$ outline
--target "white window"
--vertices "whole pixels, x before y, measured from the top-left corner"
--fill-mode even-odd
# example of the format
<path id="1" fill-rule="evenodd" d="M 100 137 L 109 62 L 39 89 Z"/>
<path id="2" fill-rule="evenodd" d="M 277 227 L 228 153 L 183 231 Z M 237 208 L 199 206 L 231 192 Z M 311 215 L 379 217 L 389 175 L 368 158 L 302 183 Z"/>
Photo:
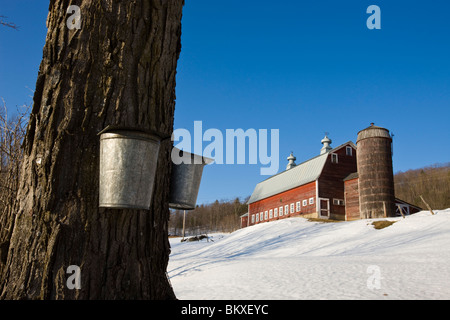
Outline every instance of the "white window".
<path id="1" fill-rule="evenodd" d="M 272 219 L 273 217 L 273 211 L 271 208 L 269 211 L 269 218 Z"/>
<path id="2" fill-rule="evenodd" d="M 279 216 L 283 216 L 283 207 L 281 207 L 283 206 L 279 207 Z"/>
<path id="3" fill-rule="evenodd" d="M 264 217 L 266 221 L 268 218 L 268 211 L 265 211 L 265 216 Z"/>
<path id="4" fill-rule="evenodd" d="M 294 203 L 291 203 L 290 208 L 290 212 L 292 215 L 295 211 L 294 207 L 295 209 L 295 207 Z"/>
<path id="5" fill-rule="evenodd" d="M 289 206 L 287 205 L 285 205 L 284 211 L 285 215 L 288 215 L 289 213 Z"/>
<path id="6" fill-rule="evenodd" d="M 251 223 L 255 223 L 255 215 L 253 214 L 251 219 Z"/>
<path id="7" fill-rule="evenodd" d="M 263 212 L 260 212 L 260 221 L 263 221 Z"/>
<path id="8" fill-rule="evenodd" d="M 275 208 L 274 211 L 274 216 L 275 218 L 278 217 L 278 208 Z"/>
<path id="9" fill-rule="evenodd" d="M 296 212 L 300 212 L 301 208 L 301 204 L 300 201 L 297 201 L 296 204 Z"/>
<path id="10" fill-rule="evenodd" d="M 312 197 L 310 198 L 309 199 L 309 203 L 310 205 L 314 204 L 314 198 Z"/>
<path id="11" fill-rule="evenodd" d="M 338 154 L 334 153 L 332 153 L 331 156 L 331 162 L 337 164 L 338 162 Z"/>
<path id="12" fill-rule="evenodd" d="M 256 213 L 256 222 L 259 222 L 259 213 Z"/>
<path id="13" fill-rule="evenodd" d="M 333 199 L 333 204 L 336 205 L 341 205 L 341 206 L 345 205 L 345 204 L 344 200 L 340 199 Z"/>
<path id="14" fill-rule="evenodd" d="M 302 201 L 302 203 L 303 207 L 307 206 L 307 200 L 306 199 Z"/>
<path id="15" fill-rule="evenodd" d="M 348 156 L 352 156 L 352 147 L 350 146 L 346 146 L 346 155 Z"/>

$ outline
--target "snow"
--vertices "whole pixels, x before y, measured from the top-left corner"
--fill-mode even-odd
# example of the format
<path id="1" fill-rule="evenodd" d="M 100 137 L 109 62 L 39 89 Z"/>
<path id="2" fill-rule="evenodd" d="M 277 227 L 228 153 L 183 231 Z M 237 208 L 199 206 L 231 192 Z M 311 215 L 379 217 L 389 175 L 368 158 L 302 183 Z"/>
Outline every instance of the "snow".
<path id="1" fill-rule="evenodd" d="M 312 222 L 302 218 L 291 218 L 240 229 L 230 234 L 216 234 L 210 235 L 214 241 L 180 242 L 180 238 L 170 238 L 172 250 L 169 261 L 168 273 L 177 298 L 195 300 L 223 300 L 332 299 L 450 299 L 450 209 L 434 211 L 435 215 L 426 210 L 404 218 L 373 219 L 331 223 Z M 387 228 L 376 230 L 371 223 L 377 220 L 397 221 Z"/>

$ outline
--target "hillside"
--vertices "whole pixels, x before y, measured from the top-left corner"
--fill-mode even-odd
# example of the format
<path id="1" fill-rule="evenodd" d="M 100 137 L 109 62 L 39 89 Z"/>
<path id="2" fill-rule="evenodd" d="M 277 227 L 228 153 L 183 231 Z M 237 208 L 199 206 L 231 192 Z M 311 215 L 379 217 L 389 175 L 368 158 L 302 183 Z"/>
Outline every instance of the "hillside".
<path id="1" fill-rule="evenodd" d="M 180 242 L 180 238 L 171 238 L 172 253 L 169 261 L 168 272 L 176 294 L 179 299 L 371 299 L 450 299 L 450 269 L 447 264 L 450 259 L 450 209 L 436 211 L 436 216 L 426 211 L 402 218 L 389 218 L 394 224 L 383 229 L 376 230 L 371 222 L 384 219 L 361 220 L 348 222 L 331 223 L 311 222 L 302 218 L 291 218 L 241 229 L 230 234 L 214 234 L 211 242 Z"/>
<path id="2" fill-rule="evenodd" d="M 394 175 L 395 189 L 396 197 L 422 208 L 426 208 L 420 197 L 421 194 L 433 209 L 442 209 L 450 207 L 450 164 L 446 163 L 403 172 L 399 172 Z"/>
<path id="3" fill-rule="evenodd" d="M 400 199 L 422 208 L 426 208 L 420 197 L 421 194 L 432 209 L 441 209 L 450 208 L 450 163 L 445 163 L 402 172 L 398 172 L 394 175 L 395 187 L 395 195 Z M 240 228 L 240 216 L 248 211 L 248 207 L 246 203 L 249 197 L 244 198 L 237 198 L 233 200 L 218 200 L 209 204 L 199 204 L 195 210 L 186 212 L 186 235 L 218 231 L 225 232 L 230 232 Z M 171 235 L 181 235 L 183 223 L 183 212 L 179 210 L 174 210 L 169 221 L 169 230 Z"/>

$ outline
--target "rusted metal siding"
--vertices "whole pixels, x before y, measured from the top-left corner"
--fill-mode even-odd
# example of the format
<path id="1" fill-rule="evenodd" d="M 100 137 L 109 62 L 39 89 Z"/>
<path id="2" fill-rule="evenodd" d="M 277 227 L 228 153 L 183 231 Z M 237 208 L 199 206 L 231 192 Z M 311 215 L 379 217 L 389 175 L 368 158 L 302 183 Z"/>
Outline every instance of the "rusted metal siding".
<path id="1" fill-rule="evenodd" d="M 392 140 L 387 129 L 377 127 L 373 125 L 359 132 L 357 142 L 357 166 L 359 178 L 360 208 L 360 217 L 363 219 L 371 218 L 390 217 L 395 216 L 395 198 L 392 159 Z"/>

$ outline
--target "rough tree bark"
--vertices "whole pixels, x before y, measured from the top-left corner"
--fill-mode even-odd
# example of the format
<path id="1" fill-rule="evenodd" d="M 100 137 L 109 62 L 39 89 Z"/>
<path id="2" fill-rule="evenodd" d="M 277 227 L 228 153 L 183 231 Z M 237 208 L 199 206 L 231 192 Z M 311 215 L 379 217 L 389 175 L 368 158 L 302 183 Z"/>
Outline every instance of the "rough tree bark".
<path id="1" fill-rule="evenodd" d="M 11 238 L 7 244 L 7 253 L 2 262 L 0 292 L 2 299 L 174 299 L 175 295 L 166 275 L 166 270 L 170 251 L 167 226 L 169 215 L 168 203 L 170 176 L 170 152 L 172 145 L 170 140 L 162 141 L 151 210 L 119 210 L 98 208 L 99 132 L 109 124 L 155 131 L 170 137 L 173 130 L 176 67 L 180 51 L 181 19 L 184 0 L 137 0 L 133 1 L 97 0 L 84 1 L 52 0 L 49 6 L 48 31 L 38 76 L 31 115 L 24 144 L 24 156 L 17 201 L 12 211 L 15 216 Z M 81 289 L 70 290 L 65 284 L 69 276 L 66 272 L 69 265 L 78 265 L 81 270 Z M 81 10 L 81 29 L 69 30 L 65 24 L 69 16 L 66 11 L 70 5 L 78 5 Z"/>

